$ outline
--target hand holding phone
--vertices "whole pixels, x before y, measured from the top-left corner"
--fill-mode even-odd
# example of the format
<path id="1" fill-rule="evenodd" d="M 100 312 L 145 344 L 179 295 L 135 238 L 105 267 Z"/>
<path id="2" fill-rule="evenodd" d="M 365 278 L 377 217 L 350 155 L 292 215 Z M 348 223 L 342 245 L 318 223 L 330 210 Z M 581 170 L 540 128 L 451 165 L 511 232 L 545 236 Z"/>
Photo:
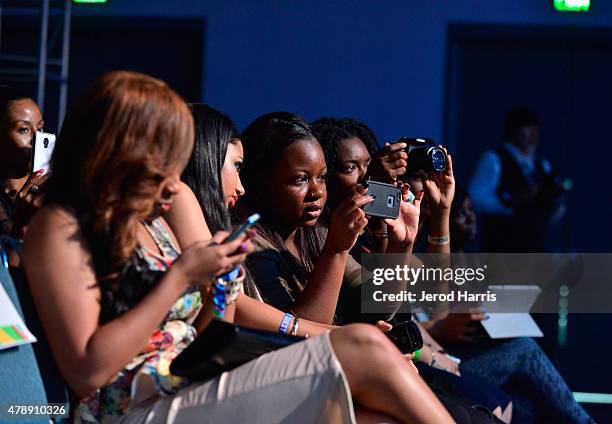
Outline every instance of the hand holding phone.
<path id="1" fill-rule="evenodd" d="M 256 213 L 249 216 L 244 223 L 229 235 L 224 242 L 234 241 L 241 236 L 248 230 L 253 228 L 262 217 L 257 213 Z"/>
<path id="2" fill-rule="evenodd" d="M 37 131 L 34 136 L 32 154 L 32 162 L 31 173 L 33 174 L 43 169 L 43 174 L 47 174 L 50 170 L 50 163 L 56 140 L 56 136 L 54 134 Z"/>
<path id="3" fill-rule="evenodd" d="M 419 329 L 415 322 L 411 321 L 406 321 L 396 325 L 390 330 L 385 333 L 403 354 L 411 354 L 423 347 L 423 340 Z"/>
<path id="4" fill-rule="evenodd" d="M 369 181 L 367 184 L 368 190 L 368 194 L 375 199 L 371 202 L 362 207 L 367 216 L 393 219 L 397 219 L 400 212 L 400 206 L 402 198 L 402 192 L 400 188 L 392 184 L 389 184 L 376 181 Z"/>

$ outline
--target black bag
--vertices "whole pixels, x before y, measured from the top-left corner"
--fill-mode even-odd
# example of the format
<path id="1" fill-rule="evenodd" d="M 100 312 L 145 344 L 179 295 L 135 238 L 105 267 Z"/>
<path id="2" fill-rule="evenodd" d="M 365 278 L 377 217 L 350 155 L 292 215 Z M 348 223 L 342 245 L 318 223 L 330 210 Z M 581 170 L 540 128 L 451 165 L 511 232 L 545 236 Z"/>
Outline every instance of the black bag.
<path id="1" fill-rule="evenodd" d="M 248 328 L 218 320 L 214 320 L 208 326 L 185 350 L 174 359 L 170 366 L 170 370 L 173 375 L 187 378 L 192 381 L 210 379 L 226 371 L 231 370 L 268 352 L 276 350 L 304 340 L 304 338 Z"/>

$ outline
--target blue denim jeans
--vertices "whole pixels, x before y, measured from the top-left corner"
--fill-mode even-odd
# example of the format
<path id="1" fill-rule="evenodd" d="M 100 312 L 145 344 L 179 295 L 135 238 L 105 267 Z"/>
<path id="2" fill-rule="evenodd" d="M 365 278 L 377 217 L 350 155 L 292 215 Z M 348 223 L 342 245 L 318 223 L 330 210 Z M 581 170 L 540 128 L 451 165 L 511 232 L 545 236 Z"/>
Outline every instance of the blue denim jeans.
<path id="1" fill-rule="evenodd" d="M 494 347 L 462 363 L 461 368 L 467 370 L 500 387 L 513 398 L 513 422 L 522 423 L 573 423 L 580 424 L 593 422 L 589 415 L 575 400 L 573 394 L 561 376 L 546 355 L 535 341 L 529 338 L 519 338 Z"/>

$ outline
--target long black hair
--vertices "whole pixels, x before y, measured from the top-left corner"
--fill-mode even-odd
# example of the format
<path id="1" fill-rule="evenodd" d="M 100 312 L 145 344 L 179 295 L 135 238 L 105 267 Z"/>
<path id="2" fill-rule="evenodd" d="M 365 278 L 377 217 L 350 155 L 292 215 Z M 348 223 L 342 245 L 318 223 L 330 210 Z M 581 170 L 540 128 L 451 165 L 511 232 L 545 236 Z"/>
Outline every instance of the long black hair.
<path id="1" fill-rule="evenodd" d="M 244 168 L 242 172 L 242 181 L 246 192 L 244 205 L 246 209 L 241 207 L 236 210 L 242 220 L 249 213 L 260 212 L 263 219 L 257 227 L 258 233 L 280 251 L 286 251 L 283 239 L 275 222 L 271 219 L 267 219 L 267 212 L 271 207 L 267 198 L 267 183 L 270 179 L 270 174 L 276 165 L 284 150 L 293 143 L 304 140 L 317 141 L 306 121 L 298 115 L 286 112 L 273 112 L 260 117 L 250 124 L 242 134 L 242 140 L 246 159 Z M 300 255 L 300 265 L 308 272 L 312 271 L 322 245 L 319 225 L 312 228 L 299 228 L 295 237 L 295 243 Z"/>
<path id="2" fill-rule="evenodd" d="M 182 175 L 182 179 L 191 189 L 194 193 L 204 214 L 207 223 L 212 233 L 222 230 L 229 231 L 231 226 L 230 215 L 224 201 L 221 174 L 229 144 L 239 141 L 239 133 L 230 118 L 217 110 L 205 104 L 195 103 L 190 105 L 195 125 L 195 141 L 193 153 Z"/>

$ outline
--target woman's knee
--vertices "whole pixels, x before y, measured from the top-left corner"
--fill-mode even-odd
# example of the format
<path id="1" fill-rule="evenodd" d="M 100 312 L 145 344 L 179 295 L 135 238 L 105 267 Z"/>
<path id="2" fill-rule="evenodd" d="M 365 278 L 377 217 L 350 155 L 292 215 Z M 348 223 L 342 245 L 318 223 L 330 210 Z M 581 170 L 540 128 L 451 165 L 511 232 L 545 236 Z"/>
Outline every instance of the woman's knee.
<path id="1" fill-rule="evenodd" d="M 357 352 L 362 356 L 366 351 L 373 355 L 377 352 L 386 353 L 394 347 L 389 339 L 375 326 L 367 324 L 351 324 L 333 331 L 331 335 L 332 343 L 341 343 L 343 346 L 350 347 L 352 351 Z"/>

